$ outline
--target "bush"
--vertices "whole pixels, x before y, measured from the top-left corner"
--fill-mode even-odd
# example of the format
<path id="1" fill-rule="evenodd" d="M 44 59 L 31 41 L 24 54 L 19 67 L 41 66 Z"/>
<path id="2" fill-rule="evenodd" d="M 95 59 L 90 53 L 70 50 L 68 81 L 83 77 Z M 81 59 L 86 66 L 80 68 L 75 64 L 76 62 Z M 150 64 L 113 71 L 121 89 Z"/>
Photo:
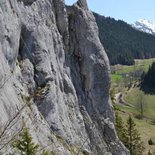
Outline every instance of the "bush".
<path id="1" fill-rule="evenodd" d="M 155 120 L 154 118 L 151 122 L 152 125 L 155 125 Z"/>
<path id="2" fill-rule="evenodd" d="M 114 103 L 113 107 L 115 111 L 121 111 L 121 109 L 115 104 Z"/>
<path id="3" fill-rule="evenodd" d="M 138 114 L 134 116 L 135 118 L 141 120 L 143 117 L 139 114 Z"/>
<path id="4" fill-rule="evenodd" d="M 152 155 L 152 154 L 149 149 L 148 155 Z"/>
<path id="5" fill-rule="evenodd" d="M 154 145 L 155 144 L 151 138 L 148 140 L 148 144 L 150 145 Z"/>
<path id="6" fill-rule="evenodd" d="M 19 139 L 17 140 L 13 143 L 13 147 L 17 149 L 20 154 L 22 155 L 26 154 L 24 155 L 35 155 L 39 147 L 39 145 L 32 142 L 32 137 L 30 133 L 29 132 L 28 128 L 24 127 L 23 132 L 19 135 Z"/>
<path id="7" fill-rule="evenodd" d="M 83 150 L 82 154 L 83 152 L 83 155 L 89 155 L 90 154 L 87 150 Z"/>

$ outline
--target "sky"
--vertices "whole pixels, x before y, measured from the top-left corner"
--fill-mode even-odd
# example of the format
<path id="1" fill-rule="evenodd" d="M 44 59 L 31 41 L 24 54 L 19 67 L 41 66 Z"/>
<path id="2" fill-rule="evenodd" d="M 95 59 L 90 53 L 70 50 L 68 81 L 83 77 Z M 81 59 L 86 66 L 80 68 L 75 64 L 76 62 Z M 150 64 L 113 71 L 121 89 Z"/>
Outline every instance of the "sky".
<path id="1" fill-rule="evenodd" d="M 138 20 L 139 19 L 147 19 L 152 21 L 155 22 L 155 0 L 87 0 L 90 11 L 91 10 L 104 16 L 109 17 L 109 16 L 115 18 L 116 20 L 121 19 L 119 20 L 123 20 L 130 24 L 131 24 Z M 78 0 L 65 0 L 66 4 L 71 5 L 77 1 Z"/>

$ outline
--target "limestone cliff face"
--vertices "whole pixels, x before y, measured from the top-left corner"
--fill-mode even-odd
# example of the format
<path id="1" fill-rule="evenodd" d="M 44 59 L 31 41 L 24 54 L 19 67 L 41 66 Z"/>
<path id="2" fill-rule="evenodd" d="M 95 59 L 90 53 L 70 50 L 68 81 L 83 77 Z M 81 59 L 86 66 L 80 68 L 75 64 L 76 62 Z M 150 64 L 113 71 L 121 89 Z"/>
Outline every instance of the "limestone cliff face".
<path id="1" fill-rule="evenodd" d="M 129 153 L 120 142 L 117 137 L 113 124 L 114 118 L 114 114 L 110 103 L 109 96 L 110 79 L 109 74 L 110 71 L 108 59 L 98 37 L 98 29 L 94 18 L 92 14 L 89 10 L 85 0 L 80 0 L 71 7 L 65 7 L 64 0 L 1 0 L 0 3 L 0 93 L 0 154 L 6 154 L 13 151 L 11 145 L 11 138 L 16 137 L 21 130 L 24 123 L 29 128 L 35 142 L 40 144 L 40 149 L 45 148 L 53 151 L 61 155 L 87 154 L 98 155 L 128 155 Z"/>

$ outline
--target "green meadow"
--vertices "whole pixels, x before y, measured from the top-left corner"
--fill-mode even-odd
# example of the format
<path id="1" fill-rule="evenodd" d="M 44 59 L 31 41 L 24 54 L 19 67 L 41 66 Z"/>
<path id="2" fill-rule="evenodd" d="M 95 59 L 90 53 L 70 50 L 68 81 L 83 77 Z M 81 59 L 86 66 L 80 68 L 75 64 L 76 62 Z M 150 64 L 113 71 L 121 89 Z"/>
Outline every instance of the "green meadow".
<path id="1" fill-rule="evenodd" d="M 155 153 L 155 145 L 149 145 L 147 141 L 151 138 L 155 143 L 155 94 L 147 94 L 141 90 L 140 89 L 139 85 L 140 79 L 142 72 L 147 72 L 147 69 L 148 71 L 150 65 L 155 61 L 155 59 L 146 59 L 144 60 L 135 60 L 135 65 L 131 66 L 125 66 L 119 65 L 111 66 L 112 71 L 111 80 L 112 78 L 112 83 L 111 87 L 115 90 L 115 93 L 122 93 L 123 98 L 122 96 L 124 102 L 128 104 L 127 105 L 125 104 L 115 103 L 115 107 L 119 113 L 119 115 L 123 118 L 124 122 L 125 122 L 128 116 L 132 115 L 135 121 L 138 130 L 144 143 L 145 147 L 144 155 L 147 155 L 149 150 L 153 153 Z M 139 102 L 143 102 L 143 118 L 139 120 L 138 116 L 140 115 Z M 142 96 L 141 100 L 140 96 Z"/>

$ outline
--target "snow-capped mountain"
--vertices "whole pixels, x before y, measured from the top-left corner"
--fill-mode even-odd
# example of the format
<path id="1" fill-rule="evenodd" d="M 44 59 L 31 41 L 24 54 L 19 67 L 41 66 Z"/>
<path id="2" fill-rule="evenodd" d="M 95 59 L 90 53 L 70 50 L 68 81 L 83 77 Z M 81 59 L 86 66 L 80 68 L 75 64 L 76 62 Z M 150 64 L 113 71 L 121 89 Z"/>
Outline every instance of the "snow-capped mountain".
<path id="1" fill-rule="evenodd" d="M 138 30 L 145 32 L 150 34 L 155 35 L 155 23 L 149 20 L 145 19 L 139 19 L 139 20 L 135 22 L 132 26 Z"/>

